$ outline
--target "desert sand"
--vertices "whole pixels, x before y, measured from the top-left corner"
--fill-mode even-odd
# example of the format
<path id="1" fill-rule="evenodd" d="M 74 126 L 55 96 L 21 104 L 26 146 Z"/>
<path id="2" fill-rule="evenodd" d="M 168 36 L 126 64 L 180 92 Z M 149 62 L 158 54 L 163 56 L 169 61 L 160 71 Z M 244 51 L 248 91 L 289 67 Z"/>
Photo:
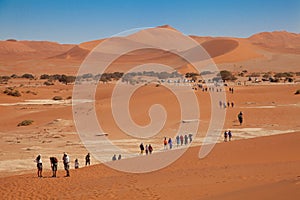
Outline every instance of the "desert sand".
<path id="1" fill-rule="evenodd" d="M 300 148 L 298 142 L 300 138 L 299 131 L 297 133 L 263 137 L 253 139 L 234 141 L 226 143 L 218 144 L 208 157 L 201 160 L 197 158 L 199 147 L 194 147 L 188 150 L 181 158 L 171 165 L 162 170 L 145 174 L 128 174 L 115 171 L 107 167 L 102 164 L 71 171 L 71 177 L 65 178 L 63 171 L 58 171 L 58 178 L 50 178 L 51 174 L 50 170 L 44 170 L 44 178 L 37 178 L 33 170 L 30 174 L 1 178 L 1 196 L 5 199 L 106 199 L 180 199 L 182 198 L 189 199 L 297 199 L 300 194 L 300 177 L 299 172 L 300 162 L 299 158 Z M 115 162 L 129 162 L 133 165 L 142 161 L 138 158 L 118 161 Z M 168 153 L 161 153 L 160 157 L 168 156 Z M 151 159 L 149 155 L 147 159 Z"/>
<path id="2" fill-rule="evenodd" d="M 298 71 L 298 65 L 300 58 L 299 52 L 300 42 L 300 34 L 285 32 L 287 31 L 275 31 L 273 32 L 264 32 L 255 34 L 247 38 L 217 37 L 209 37 L 191 36 L 195 41 L 202 45 L 218 65 L 219 69 L 227 69 L 231 71 L 238 71 L 244 70 L 260 72 L 277 71 Z M 23 73 L 32 73 L 37 75 L 46 72 L 50 74 L 76 74 L 79 66 L 92 49 L 106 39 L 98 39 L 100 40 L 87 41 L 77 45 L 75 44 L 70 45 L 44 41 L 0 41 L 0 53 L 1 57 L 0 64 L 0 72 L 4 75 L 10 75 L 16 72 Z M 141 55 L 145 56 L 142 62 L 158 62 L 168 64 L 173 64 L 180 65 L 175 67 L 185 67 L 187 63 L 168 53 L 162 56 L 160 51 L 147 52 Z M 125 66 L 139 62 L 126 59 L 126 57 L 117 62 L 113 67 L 113 71 L 124 71 L 128 68 L 122 69 Z M 178 31 L 170 26 L 163 26 L 160 28 L 165 28 Z M 135 52 L 136 57 L 140 57 L 142 52 Z M 161 55 L 157 59 L 153 59 L 157 54 Z"/>
<path id="3" fill-rule="evenodd" d="M 247 82 L 245 77 L 240 77 L 238 82 L 228 82 L 225 88 L 227 101 L 234 102 L 234 107 L 226 108 L 226 121 L 218 139 L 218 143 L 208 156 L 203 159 L 197 157 L 211 119 L 211 106 L 219 106 L 211 102 L 209 92 L 193 91 L 197 98 L 200 109 L 198 132 L 191 147 L 175 162 L 161 170 L 142 174 L 134 174 L 116 171 L 99 162 L 92 156 L 92 166 L 84 167 L 84 157 L 88 151 L 80 139 L 75 126 L 72 110 L 72 98 L 73 84 L 66 85 L 56 81 L 52 86 L 43 85 L 44 80 L 32 80 L 21 78 L 10 79 L 6 84 L 0 84 L 0 139 L 0 162 L 0 196 L 4 199 L 167 199 L 294 199 L 300 198 L 300 164 L 299 127 L 300 96 L 293 93 L 299 89 L 299 83 L 259 83 Z M 153 157 L 160 159 L 173 154 L 180 149 L 164 151 L 162 143 L 165 136 L 174 138 L 181 123 L 179 105 L 174 95 L 162 84 L 158 86 L 157 83 L 141 84 L 139 89 L 133 95 L 129 105 L 132 118 L 138 125 L 147 125 L 150 121 L 148 111 L 151 105 L 158 103 L 164 106 L 168 114 L 167 121 L 161 132 L 148 140 L 143 140 L 126 135 L 117 125 L 113 118 L 110 99 L 116 82 L 99 83 L 96 89 L 95 104 L 98 120 L 107 136 L 115 144 L 130 150 L 135 157 L 123 159 L 112 164 L 123 163 L 133 165 L 150 162 Z M 260 33 L 248 38 L 201 37 L 191 36 L 207 50 L 220 69 L 226 69 L 236 73 L 245 70 L 249 72 L 266 72 L 299 71 L 299 34 L 282 32 Z M 0 74 L 5 75 L 31 73 L 38 77 L 42 74 L 64 74 L 75 75 L 81 62 L 92 49 L 104 40 L 96 40 L 74 45 L 65 45 L 48 42 L 22 41 L 0 41 Z M 183 73 L 192 71 L 192 67 L 183 60 L 170 53 L 154 50 L 132 52 L 128 55 L 122 56 L 111 65 L 108 71 L 126 71 L 130 66 L 150 62 L 156 62 L 172 66 Z M 139 156 L 138 144 L 142 141 L 153 144 L 154 154 L 150 156 Z M 61 159 L 63 152 L 67 152 L 71 160 L 71 177 L 66 178 Z M 59 159 L 58 178 L 51 178 L 49 156 L 55 156 Z M 37 178 L 34 159 L 38 154 L 42 155 L 44 169 L 42 178 Z M 8 87 L 14 87 L 22 93 L 20 97 L 8 96 L 2 92 Z M 230 129 L 233 134 L 233 142 L 223 142 L 222 132 Z M 244 123 L 240 126 L 237 120 L 237 115 L 241 110 L 244 114 Z M 33 120 L 33 124 L 26 126 L 17 126 L 22 120 Z M 74 170 L 74 161 L 79 158 L 80 169 Z M 113 152 L 103 155 L 109 162 Z M 61 96 L 63 100 L 59 101 L 51 100 L 55 96 Z M 234 94 L 229 93 L 229 87 L 234 87 Z M 162 28 L 174 29 L 164 25 Z M 116 101 L 123 101 L 120 96 Z M 131 59 L 138 56 L 137 60 Z"/>
<path id="4" fill-rule="evenodd" d="M 235 102 L 235 108 L 227 108 L 226 121 L 223 129 L 232 129 L 234 141 L 225 143 L 220 134 L 219 143 L 206 158 L 200 160 L 197 155 L 210 118 L 210 110 L 208 105 L 209 95 L 201 91 L 196 91 L 201 109 L 201 123 L 198 136 L 194 141 L 196 146 L 191 148 L 177 161 L 171 165 L 159 171 L 143 174 L 132 174 L 115 171 L 102 164 L 84 167 L 84 157 L 87 151 L 81 142 L 77 134 L 72 117 L 71 104 L 66 100 L 57 103 L 47 100 L 57 93 L 66 98 L 70 93 L 72 85 L 57 84 L 49 87 L 42 86 L 35 90 L 37 95 L 27 94 L 17 99 L 1 94 L 1 111 L 11 114 L 1 117 L 1 164 L 1 194 L 5 199 L 14 198 L 20 199 L 29 198 L 64 198 L 69 199 L 84 198 L 126 199 L 133 198 L 175 199 L 183 197 L 189 199 L 238 199 L 242 198 L 275 199 L 293 199 L 299 195 L 299 169 L 300 161 L 298 156 L 300 149 L 298 144 L 300 127 L 297 118 L 299 111 L 299 96 L 293 94 L 299 85 L 289 84 L 283 84 L 260 86 L 235 86 L 234 94 L 227 93 L 227 100 Z M 155 150 L 155 156 L 163 157 L 174 151 L 160 152 L 162 148 L 162 140 L 165 135 L 172 137 L 178 125 L 177 105 L 168 103 L 172 98 L 172 94 L 164 92 L 164 88 L 150 85 L 135 94 L 133 103 L 140 106 L 132 108 L 133 118 L 142 125 L 148 122 L 146 111 L 151 103 L 159 100 L 171 114 L 162 132 L 151 139 Z M 96 108 L 106 113 L 105 117 L 98 116 L 109 138 L 122 147 L 133 149 L 138 157 L 138 146 L 140 141 L 129 137 L 117 128 L 110 113 L 109 96 L 115 84 L 103 84 L 98 87 Z M 71 159 L 71 178 L 64 178 L 63 163 L 59 160 L 59 167 L 58 178 L 51 178 L 49 157 L 54 155 L 60 160 L 63 152 L 68 152 Z M 36 177 L 34 158 L 39 153 L 43 155 L 44 169 L 44 178 L 40 179 Z M 34 123 L 30 126 L 24 127 L 16 127 L 17 123 L 23 119 L 33 119 Z M 242 126 L 238 125 L 236 114 L 241 110 L 245 113 L 245 122 Z M 131 159 L 125 159 L 117 162 L 139 163 L 148 158 L 144 156 Z M 82 169 L 74 170 L 74 158 L 78 158 Z M 92 164 L 100 163 L 92 157 Z M 155 98 L 147 99 L 150 94 Z M 39 98 L 42 94 L 44 101 Z M 126 139 L 125 145 L 122 139 Z"/>

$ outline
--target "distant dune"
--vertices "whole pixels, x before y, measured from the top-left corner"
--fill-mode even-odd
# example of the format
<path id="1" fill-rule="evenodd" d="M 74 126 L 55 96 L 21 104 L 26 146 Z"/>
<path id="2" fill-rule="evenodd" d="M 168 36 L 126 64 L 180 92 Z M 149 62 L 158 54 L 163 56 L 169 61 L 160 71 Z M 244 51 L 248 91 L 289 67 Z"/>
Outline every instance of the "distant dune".
<path id="1" fill-rule="evenodd" d="M 255 45 L 265 48 L 271 51 L 282 53 L 286 52 L 284 53 L 300 54 L 300 34 L 285 32 L 287 31 L 276 31 L 272 32 L 264 32 L 256 34 L 250 37 L 249 38 L 249 42 L 250 41 Z"/>
<path id="2" fill-rule="evenodd" d="M 55 42 L 41 41 L 0 41 L 0 53 L 1 55 L 6 54 L 11 54 L 31 52 L 35 52 L 39 54 L 45 51 L 45 55 L 50 54 L 48 55 L 61 53 L 67 51 L 73 47 L 75 45 L 65 44 L 60 44 Z"/>
<path id="3" fill-rule="evenodd" d="M 209 37 L 191 36 L 195 41 L 202 45 L 215 62 L 221 69 L 236 70 L 234 66 L 241 66 L 249 71 L 299 71 L 300 55 L 300 34 L 285 32 L 287 31 L 276 31 L 272 32 L 264 32 L 255 34 L 248 38 L 214 37 Z M 53 42 L 41 41 L 0 41 L 0 53 L 1 57 L 0 64 L 0 72 L 3 74 L 9 74 L 16 70 L 20 73 L 27 72 L 33 72 L 37 74 L 44 73 L 52 73 L 54 68 L 60 73 L 68 73 L 75 74 L 81 63 L 88 54 L 93 49 L 106 39 L 100 39 L 86 42 L 75 45 L 61 44 Z M 172 55 L 165 53 L 160 56 L 155 55 L 153 58 L 153 51 L 149 52 L 142 52 L 150 55 L 143 55 L 143 62 L 149 63 L 160 62 L 163 64 L 173 64 L 170 59 L 176 62 L 176 69 L 180 68 L 189 69 L 191 66 Z M 118 62 L 118 65 L 113 66 L 110 71 L 122 71 L 126 70 L 134 64 L 138 64 L 141 62 L 134 60 L 138 57 L 124 55 Z M 169 25 L 164 25 L 156 28 L 165 28 L 180 32 Z M 135 54 L 141 57 L 141 52 Z"/>

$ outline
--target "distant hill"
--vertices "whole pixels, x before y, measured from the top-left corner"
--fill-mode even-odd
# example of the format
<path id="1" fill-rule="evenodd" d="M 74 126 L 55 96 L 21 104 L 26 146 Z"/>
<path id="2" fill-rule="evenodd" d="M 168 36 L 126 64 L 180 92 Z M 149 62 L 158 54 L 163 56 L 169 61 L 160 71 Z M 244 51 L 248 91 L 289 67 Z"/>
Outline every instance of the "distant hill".
<path id="1" fill-rule="evenodd" d="M 284 31 L 276 31 L 272 32 L 264 32 L 256 34 L 250 37 L 249 38 L 249 42 L 250 41 L 255 45 L 268 49 L 268 50 L 277 52 L 282 53 L 282 52 L 295 53 L 300 54 L 300 34 L 292 33 Z"/>
<path id="2" fill-rule="evenodd" d="M 236 65 L 251 71 L 299 71 L 300 55 L 300 34 L 292 33 L 284 31 L 276 31 L 272 32 L 264 32 L 255 34 L 248 38 L 216 37 L 189 36 L 204 48 L 213 59 L 220 69 L 236 70 Z M 7 74 L 17 71 L 21 72 L 27 72 L 44 73 L 63 72 L 73 74 L 77 72 L 78 67 L 90 51 L 106 39 L 102 39 L 84 42 L 78 45 L 66 44 L 44 41 L 19 41 L 12 39 L 5 41 L 0 41 L 0 72 Z M 190 70 L 188 63 L 182 59 L 177 57 L 171 53 L 151 50 L 144 51 L 142 50 L 134 52 L 129 56 L 123 56 L 114 63 L 111 67 L 110 71 L 125 71 L 134 65 L 141 64 L 144 62 L 156 62 L 172 66 L 179 69 L 186 67 Z M 178 30 L 168 25 L 163 25 L 156 28 L 165 28 L 179 32 Z"/>
<path id="3" fill-rule="evenodd" d="M 41 41 L 19 41 L 10 39 L 5 41 L 0 41 L 0 55 L 7 54 L 14 54 L 21 53 L 34 52 L 39 54 L 44 53 L 47 55 L 55 54 L 60 53 L 67 51 L 76 45 L 64 44 L 60 44 L 55 42 Z"/>

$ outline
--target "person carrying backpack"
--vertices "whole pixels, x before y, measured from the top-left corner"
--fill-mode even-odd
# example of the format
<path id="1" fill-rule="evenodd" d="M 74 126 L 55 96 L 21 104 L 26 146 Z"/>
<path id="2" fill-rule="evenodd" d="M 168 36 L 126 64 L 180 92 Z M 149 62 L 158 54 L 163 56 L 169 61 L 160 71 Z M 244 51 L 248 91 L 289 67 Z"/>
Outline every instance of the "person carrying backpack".
<path id="1" fill-rule="evenodd" d="M 143 155 L 144 150 L 144 146 L 142 142 L 140 145 L 140 154 Z"/>
<path id="2" fill-rule="evenodd" d="M 86 164 L 85 163 L 86 167 L 88 165 L 90 165 L 90 153 L 88 153 L 85 158 Z"/>
<path id="3" fill-rule="evenodd" d="M 50 157 L 50 161 L 53 174 L 52 177 L 56 177 L 57 168 L 58 164 L 58 161 L 56 157 Z"/>

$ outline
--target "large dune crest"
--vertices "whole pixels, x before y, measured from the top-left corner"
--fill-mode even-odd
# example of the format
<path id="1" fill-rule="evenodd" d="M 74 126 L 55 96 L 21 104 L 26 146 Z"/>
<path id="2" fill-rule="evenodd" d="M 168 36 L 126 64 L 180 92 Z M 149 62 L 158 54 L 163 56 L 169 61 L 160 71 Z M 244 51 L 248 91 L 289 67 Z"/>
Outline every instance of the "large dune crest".
<path id="1" fill-rule="evenodd" d="M 266 48 L 269 50 L 279 52 L 297 53 L 298 55 L 300 52 L 300 34 L 287 32 L 288 31 L 275 31 L 273 32 L 264 32 L 253 35 L 251 37 L 247 38 L 255 45 Z"/>
<path id="2" fill-rule="evenodd" d="M 291 71 L 298 71 L 300 60 L 300 34 L 283 31 L 275 31 L 273 32 L 264 32 L 255 34 L 248 38 L 244 38 L 199 36 L 189 36 L 203 47 L 218 66 L 222 69 L 230 70 L 233 65 L 244 66 L 251 71 L 280 71 L 284 70 Z M 62 44 L 45 41 L 18 41 L 14 40 L 0 41 L 0 54 L 2 58 L 0 62 L 0 72 L 6 74 L 16 70 L 20 72 L 33 72 L 37 74 L 44 73 L 51 73 L 54 66 L 58 71 L 65 71 L 69 73 L 75 74 L 78 68 L 82 62 L 91 51 L 106 39 L 99 39 L 80 43 L 76 45 Z M 179 59 L 162 53 L 160 58 L 149 55 L 144 57 L 144 62 L 149 63 L 160 62 L 165 64 L 170 62 L 165 60 L 174 59 L 175 61 Z M 130 64 L 139 63 L 134 60 L 134 56 L 126 56 L 114 67 L 113 71 L 123 71 L 121 66 Z M 164 28 L 179 32 L 178 30 L 168 25 L 163 25 L 152 29 Z M 188 65 L 180 63 L 175 66 L 181 65 L 180 67 L 186 68 Z M 50 71 L 46 66 L 52 66 Z M 137 58 L 141 54 L 135 54 Z"/>
<path id="3" fill-rule="evenodd" d="M 7 40 L 5 41 L 0 41 L 0 54 L 8 53 L 7 54 L 12 53 L 10 54 L 17 53 L 36 52 L 58 53 L 67 51 L 75 45 L 65 44 L 60 44 L 56 42 L 42 41 L 21 41 L 11 40 Z"/>

